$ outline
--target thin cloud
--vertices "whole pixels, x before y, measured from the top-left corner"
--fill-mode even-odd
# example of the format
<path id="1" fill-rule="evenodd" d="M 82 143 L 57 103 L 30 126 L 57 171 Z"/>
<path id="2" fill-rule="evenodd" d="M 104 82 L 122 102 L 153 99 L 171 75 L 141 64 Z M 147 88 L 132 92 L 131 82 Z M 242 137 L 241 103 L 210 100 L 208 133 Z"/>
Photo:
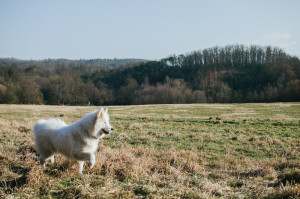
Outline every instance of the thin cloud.
<path id="1" fill-rule="evenodd" d="M 297 45 L 298 42 L 295 40 L 293 38 L 289 33 L 272 33 L 270 34 L 265 36 L 261 38 L 261 43 L 266 44 L 275 45 L 277 46 L 288 50 L 288 49 L 293 47 Z"/>
<path id="2" fill-rule="evenodd" d="M 266 36 L 265 37 L 264 39 L 266 40 L 275 41 L 290 40 L 291 38 L 290 34 L 288 33 L 272 33 Z"/>

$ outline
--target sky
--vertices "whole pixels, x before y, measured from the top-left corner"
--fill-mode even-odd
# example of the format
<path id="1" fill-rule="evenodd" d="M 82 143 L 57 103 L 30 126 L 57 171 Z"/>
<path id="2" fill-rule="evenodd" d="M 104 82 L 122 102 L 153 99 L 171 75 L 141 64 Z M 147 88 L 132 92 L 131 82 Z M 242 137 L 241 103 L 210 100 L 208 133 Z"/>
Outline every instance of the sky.
<path id="1" fill-rule="evenodd" d="M 221 47 L 230 44 L 259 45 L 264 46 L 269 45 L 281 48 L 290 55 L 300 57 L 300 0 L 294 0 L 153 0 L 39 0 L 0 0 L 0 58 L 12 58 L 30 60 L 55 59 L 60 58 L 73 59 L 122 58 L 136 58 L 152 60 L 158 60 L 173 54 L 177 55 L 217 46 Z"/>

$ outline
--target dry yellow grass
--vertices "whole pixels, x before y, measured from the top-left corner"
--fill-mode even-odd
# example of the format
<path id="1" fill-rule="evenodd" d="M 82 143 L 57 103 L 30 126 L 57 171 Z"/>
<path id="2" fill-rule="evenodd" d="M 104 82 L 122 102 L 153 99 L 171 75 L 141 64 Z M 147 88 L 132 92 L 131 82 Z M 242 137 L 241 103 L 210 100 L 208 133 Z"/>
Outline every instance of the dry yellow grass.
<path id="1" fill-rule="evenodd" d="M 300 169 L 299 152 L 300 145 L 299 134 L 299 113 L 300 103 L 284 104 L 279 104 L 241 104 L 233 105 L 221 104 L 123 106 L 110 107 L 111 123 L 116 129 L 115 133 L 101 141 L 96 156 L 96 163 L 93 169 L 85 168 L 85 174 L 81 176 L 77 174 L 78 165 L 60 155 L 56 156 L 54 165 L 48 163 L 45 169 L 40 166 L 37 159 L 31 129 L 36 120 L 41 118 L 60 117 L 68 123 L 72 123 L 97 107 L 88 107 L 0 105 L 1 114 L 0 119 L 0 197 L 33 198 L 171 198 L 265 198 L 298 197 L 300 193 L 299 184 Z M 278 119 L 274 107 L 288 116 L 289 120 Z M 253 116 L 245 122 L 243 112 L 250 110 Z M 216 123 L 208 118 L 219 116 L 222 124 Z"/>

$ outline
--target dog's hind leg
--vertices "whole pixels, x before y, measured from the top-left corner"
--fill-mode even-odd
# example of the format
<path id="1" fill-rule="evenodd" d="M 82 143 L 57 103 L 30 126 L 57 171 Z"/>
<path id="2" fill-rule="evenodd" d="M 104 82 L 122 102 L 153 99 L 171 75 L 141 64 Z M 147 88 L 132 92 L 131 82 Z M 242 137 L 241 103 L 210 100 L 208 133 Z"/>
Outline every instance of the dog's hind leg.
<path id="1" fill-rule="evenodd" d="M 41 166 L 42 164 L 45 168 L 45 161 L 49 159 L 50 159 L 50 160 L 53 164 L 54 160 L 54 157 L 53 152 L 49 151 L 43 151 L 43 153 L 40 153 L 39 158 Z"/>
<path id="2" fill-rule="evenodd" d="M 92 153 L 89 161 L 89 167 L 92 168 L 93 168 L 93 167 L 95 163 L 95 155 L 93 154 Z"/>
<path id="3" fill-rule="evenodd" d="M 81 174 L 84 174 L 82 172 L 84 164 L 84 161 L 78 161 L 79 167 L 79 174 L 83 175 Z"/>
<path id="4" fill-rule="evenodd" d="M 40 164 L 43 165 L 44 169 L 45 167 L 45 162 L 46 158 L 45 158 L 41 155 L 39 156 Z"/>
<path id="5" fill-rule="evenodd" d="M 54 162 L 54 155 L 53 155 L 49 158 L 48 158 L 53 165 Z"/>

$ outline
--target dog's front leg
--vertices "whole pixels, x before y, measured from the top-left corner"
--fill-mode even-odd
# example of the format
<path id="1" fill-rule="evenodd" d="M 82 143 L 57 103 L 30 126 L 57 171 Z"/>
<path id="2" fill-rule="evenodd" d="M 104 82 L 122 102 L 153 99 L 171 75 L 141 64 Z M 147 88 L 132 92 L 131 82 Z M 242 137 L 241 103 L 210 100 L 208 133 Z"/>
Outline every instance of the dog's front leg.
<path id="1" fill-rule="evenodd" d="M 75 159 L 78 160 L 79 166 L 79 173 L 82 174 L 83 167 L 84 163 L 84 161 L 88 160 L 89 161 L 89 165 L 91 169 L 94 166 L 95 162 L 95 157 L 93 153 L 81 152 L 77 152 L 79 153 L 75 153 L 74 156 Z"/>

